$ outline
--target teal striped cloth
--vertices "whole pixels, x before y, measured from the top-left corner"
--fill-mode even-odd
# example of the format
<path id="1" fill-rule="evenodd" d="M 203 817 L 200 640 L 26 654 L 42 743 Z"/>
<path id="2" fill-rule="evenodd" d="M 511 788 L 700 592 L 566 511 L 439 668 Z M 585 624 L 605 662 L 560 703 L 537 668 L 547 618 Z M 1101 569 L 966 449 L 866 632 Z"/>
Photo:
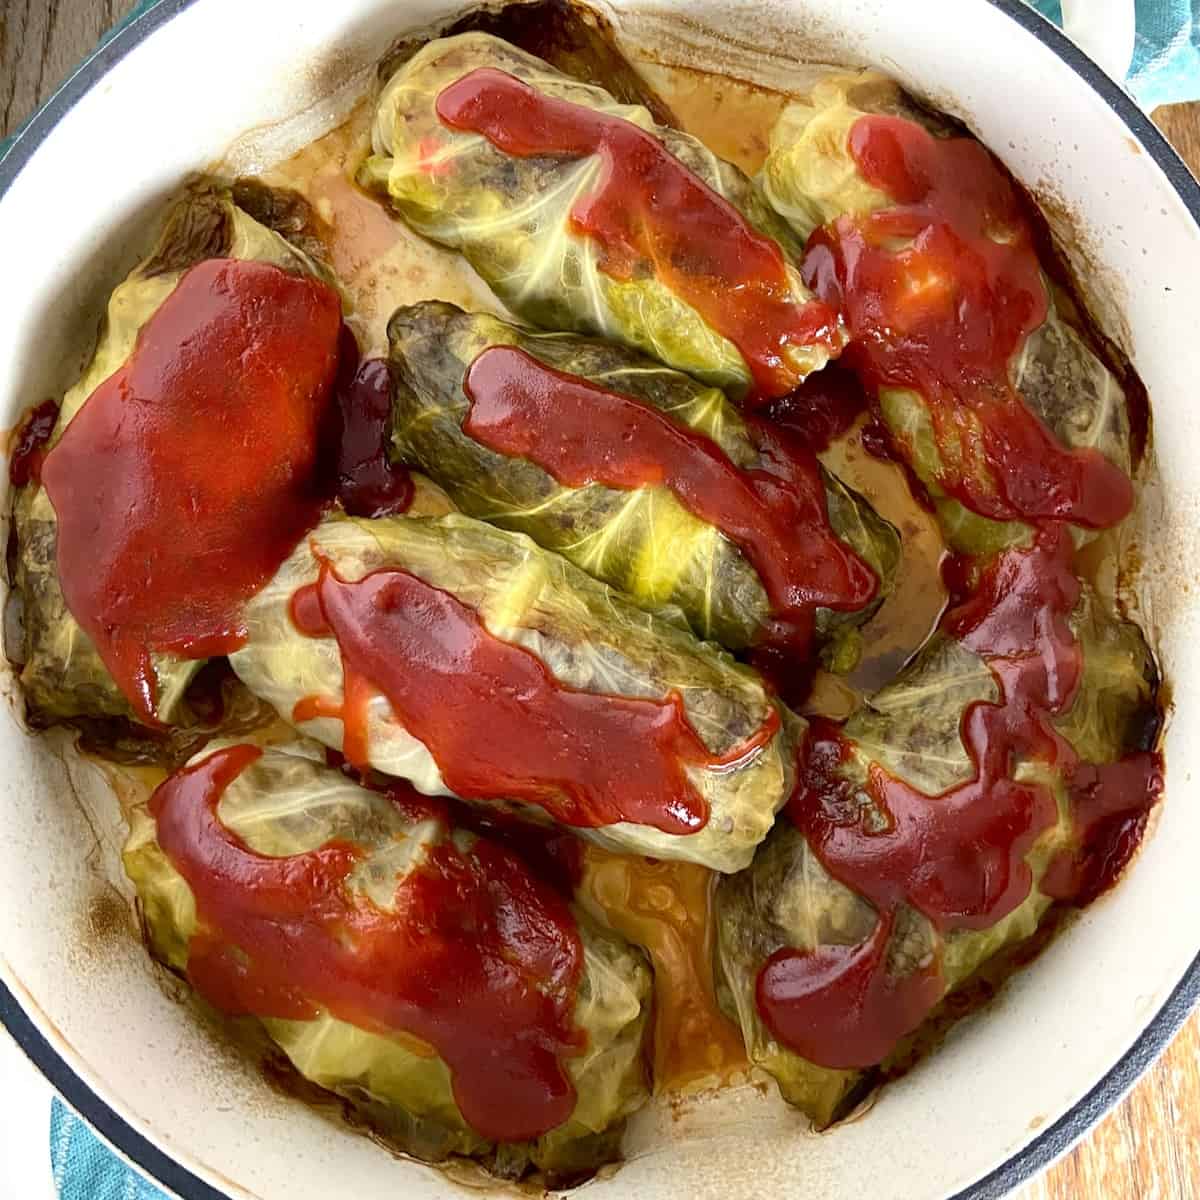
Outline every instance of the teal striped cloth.
<path id="1" fill-rule="evenodd" d="M 56 1098 L 52 1103 L 50 1131 L 50 1155 L 54 1184 L 61 1200 L 167 1200 L 164 1193 L 118 1159 L 82 1119 Z"/>
<path id="2" fill-rule="evenodd" d="M 1149 111 L 1160 105 L 1200 99 L 1200 0 L 1136 0 L 1136 30 L 1133 60 L 1126 82 L 1129 89 L 1141 106 Z M 1062 24 L 1061 0 L 1029 0 L 1033 7 L 1050 19 Z"/>
<path id="3" fill-rule="evenodd" d="M 1132 93 L 1144 107 L 1200 98 L 1200 0 L 1137 0 L 1137 33 L 1133 65 L 1127 82 Z M 54 1182 L 61 1200 L 167 1200 L 164 1194 L 117 1158 L 81 1119 L 56 1098 L 51 1115 L 50 1152 Z M 1034 8 L 1060 24 L 1062 16 L 1060 0 L 1029 0 Z M 105 37 L 105 41 L 123 25 L 159 1 L 145 0 Z"/>

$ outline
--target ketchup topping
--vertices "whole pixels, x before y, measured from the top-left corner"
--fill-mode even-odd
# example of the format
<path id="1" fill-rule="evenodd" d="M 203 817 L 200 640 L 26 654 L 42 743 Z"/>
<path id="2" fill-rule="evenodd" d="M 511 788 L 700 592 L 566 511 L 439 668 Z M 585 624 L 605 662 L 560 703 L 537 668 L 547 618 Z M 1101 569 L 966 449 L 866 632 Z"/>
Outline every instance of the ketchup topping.
<path id="1" fill-rule="evenodd" d="M 503 152 L 516 157 L 598 157 L 602 166 L 594 187 L 575 204 L 570 216 L 572 228 L 599 245 L 601 271 L 622 283 L 654 276 L 696 311 L 709 326 L 736 346 L 750 369 L 757 394 L 767 399 L 788 392 L 804 377 L 786 358 L 789 348 L 824 347 L 835 357 L 845 341 L 835 309 L 817 300 L 800 302 L 781 247 L 756 231 L 738 210 L 685 167 L 657 138 L 627 120 L 543 94 L 503 71 L 480 67 L 446 87 L 437 97 L 436 112 L 446 126 L 480 134 Z"/>
<path id="2" fill-rule="evenodd" d="M 839 731 L 827 722 L 813 722 L 802 778 L 788 810 L 793 820 L 808 836 L 813 849 L 829 872 L 884 911 L 907 902 L 925 914 L 937 928 L 988 928 L 1019 905 L 1028 895 L 1033 876 L 1024 859 L 1039 834 L 1055 823 L 1054 799 L 1046 789 L 996 776 L 1006 767 L 1011 736 L 1022 732 L 1019 713 L 1011 714 L 1008 706 L 974 705 L 963 718 L 963 735 L 970 755 L 981 763 L 979 778 L 932 798 L 887 773 L 878 763 L 870 764 L 865 792 L 885 815 L 886 829 L 876 831 L 868 816 L 852 807 L 854 790 L 838 772 L 850 752 Z"/>
<path id="3" fill-rule="evenodd" d="M 342 656 L 345 700 L 339 705 L 319 696 L 303 699 L 295 707 L 292 719 L 302 722 L 326 715 L 342 719 L 345 757 L 354 765 L 367 765 L 367 705 L 377 692 L 385 696 L 398 722 L 429 749 L 449 789 L 465 800 L 505 797 L 540 806 L 562 824 L 592 828 L 628 820 L 679 835 L 696 832 L 707 824 L 708 805 L 689 780 L 688 769 L 719 769 L 746 761 L 774 736 L 780 721 L 774 708 L 758 732 L 723 756 L 711 755 L 691 726 L 677 691 L 664 699 L 632 698 L 573 690 L 556 680 L 534 653 L 491 635 L 476 612 L 449 594 L 400 569 L 379 570 L 353 583 L 344 582 L 323 562 L 318 581 L 299 590 L 292 599 L 293 622 L 306 636 L 334 636 Z"/>
<path id="4" fill-rule="evenodd" d="M 872 389 L 913 389 L 926 399 L 940 453 L 939 485 L 973 511 L 996 520 L 1058 519 L 1097 529 L 1115 524 L 1132 510 L 1131 480 L 1095 448 L 1066 449 L 1020 397 L 1009 379 L 1009 362 L 1047 315 L 1048 299 L 1030 227 L 1013 186 L 986 149 L 969 138 L 936 138 L 913 122 L 898 117 L 871 115 L 858 118 L 849 135 L 849 149 L 864 179 L 893 198 L 894 205 L 860 216 L 845 216 L 813 234 L 804 263 L 805 280 L 821 298 L 841 311 L 854 341 L 847 357 Z"/>
<path id="5" fill-rule="evenodd" d="M 15 488 L 40 480 L 40 473 L 45 454 L 44 448 L 52 433 L 58 419 L 59 405 L 54 399 L 47 399 L 25 414 L 13 437 L 10 454 L 9 473 L 10 484 Z"/>
<path id="6" fill-rule="evenodd" d="M 871 601 L 879 585 L 873 570 L 835 536 L 828 522 L 824 489 L 815 456 L 785 432 L 750 418 L 746 429 L 764 465 L 756 470 L 739 470 L 713 441 L 638 400 L 550 368 L 514 346 L 487 347 L 470 365 L 463 387 L 471 406 L 462 428 L 470 436 L 500 453 L 528 458 L 549 472 L 559 483 L 573 488 L 595 483 L 614 488 L 667 487 L 691 514 L 719 529 L 740 548 L 764 584 L 774 615 L 789 628 L 790 642 L 809 640 L 816 608 L 859 609 Z"/>
<path id="7" fill-rule="evenodd" d="M 392 911 L 382 910 L 353 888 L 349 876 L 365 854 L 360 847 L 334 839 L 315 851 L 279 858 L 258 855 L 221 823 L 216 809 L 224 791 L 262 752 L 251 745 L 224 748 L 169 777 L 150 800 L 160 844 L 195 896 L 197 927 L 189 946 L 188 977 L 199 993 L 224 1013 L 300 1021 L 315 1019 L 322 1012 L 384 1037 L 404 1032 L 429 1044 L 450 1068 L 455 1100 L 467 1123 L 483 1137 L 505 1142 L 535 1138 L 565 1121 L 574 1109 L 575 1091 L 564 1061 L 584 1050 L 587 1035 L 575 1025 L 573 1013 L 583 965 L 582 943 L 567 903 L 554 889 L 536 880 L 514 854 L 483 838 L 463 852 L 447 839 L 429 850 L 419 865 L 398 881 Z"/>
<path id="8" fill-rule="evenodd" d="M 1025 858 L 1039 836 L 1057 822 L 1057 804 L 1048 786 L 1011 778 L 1018 762 L 1038 762 L 1065 780 L 1076 848 L 1061 853 L 1038 885 L 1047 896 L 1084 901 L 1112 882 L 1136 845 L 1136 837 L 1162 790 L 1161 760 L 1155 752 L 1132 752 L 1114 763 L 1086 764 L 1053 725 L 1073 705 L 1083 671 L 1083 649 L 1068 623 L 1081 589 L 1072 569 L 1073 543 L 1062 525 L 1040 530 L 1032 547 L 1005 551 L 985 571 L 976 590 L 943 618 L 942 631 L 976 652 L 992 670 L 1001 692 L 999 703 L 972 703 L 962 716 L 961 735 L 976 777 L 937 796 L 927 796 L 873 763 L 863 786 L 846 778 L 843 768 L 850 756 L 850 742 L 829 722 L 813 722 L 802 758 L 800 776 L 787 812 L 831 875 L 871 901 L 886 921 L 903 904 L 921 911 L 938 931 L 989 928 L 1027 898 L 1034 879 Z M 779 1022 L 778 1037 L 794 1036 L 796 1022 L 780 1016 L 794 995 L 804 996 L 803 1006 L 826 1002 L 814 996 L 860 985 L 840 982 L 829 953 L 785 950 L 775 956 L 773 972 L 759 975 L 759 1005 Z M 805 1037 L 803 1054 L 826 1066 L 840 1065 L 844 1052 L 838 1032 L 826 1044 L 815 1031 Z M 838 951 L 847 971 L 885 970 L 883 958 L 864 949 L 861 955 Z M 891 1029 L 870 1023 L 870 1006 L 863 1006 L 859 1035 L 872 1046 L 891 1037 Z M 872 804 L 874 821 L 860 803 L 863 792 Z M 899 986 L 880 980 L 871 989 Z"/>
<path id="9" fill-rule="evenodd" d="M 269 578 L 319 516 L 322 501 L 316 476 L 319 430 L 337 365 L 341 301 L 326 284 L 257 262 L 207 260 L 191 268 L 139 333 L 131 359 L 93 392 L 45 459 L 41 476 L 58 519 L 57 568 L 67 605 L 95 645 L 107 668 L 142 721 L 156 725 L 157 688 L 152 651 L 198 659 L 230 652 L 244 640 L 240 608 Z"/>
<path id="10" fill-rule="evenodd" d="M 1153 807 L 1162 794 L 1164 783 L 1161 754 L 1148 752 L 1131 754 L 1114 763 L 1099 765 L 1077 761 L 1066 774 L 1076 841 L 1075 849 L 1061 852 L 1051 864 L 1039 887 L 1046 895 L 1083 906 L 1114 885 L 1137 850 Z"/>
<path id="11" fill-rule="evenodd" d="M 804 954 L 787 948 L 774 952 L 760 972 L 756 986 L 757 1005 L 765 1023 L 777 1039 L 809 1060 L 832 1069 L 864 1069 L 884 1061 L 900 1039 L 917 1028 L 945 990 L 937 957 L 898 978 L 887 970 L 887 951 L 894 924 L 893 914 L 884 913 L 867 941 L 857 945 L 824 945 Z"/>
<path id="12" fill-rule="evenodd" d="M 391 370 L 385 359 L 369 359 L 353 370 L 358 351 L 352 335 L 347 330 L 344 336 L 353 354 L 348 370 L 341 370 L 337 392 L 337 406 L 340 429 L 337 441 L 337 495 L 344 509 L 351 515 L 368 518 L 400 514 L 408 509 L 414 493 L 411 475 L 402 464 L 392 462 L 390 454 L 392 391 Z"/>

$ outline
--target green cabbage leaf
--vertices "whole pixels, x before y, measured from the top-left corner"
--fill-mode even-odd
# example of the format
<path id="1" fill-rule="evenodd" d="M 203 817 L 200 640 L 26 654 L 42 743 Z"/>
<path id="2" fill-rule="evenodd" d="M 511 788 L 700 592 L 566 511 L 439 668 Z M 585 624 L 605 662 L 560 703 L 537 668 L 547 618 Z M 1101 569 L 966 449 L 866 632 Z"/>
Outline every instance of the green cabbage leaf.
<path id="1" fill-rule="evenodd" d="M 716 157 L 696 138 L 657 124 L 644 106 L 619 102 L 603 88 L 572 79 L 535 57 L 489 34 L 472 32 L 429 42 L 406 61 L 383 87 L 373 129 L 373 152 L 358 172 L 362 185 L 384 193 L 410 226 L 434 242 L 460 250 L 515 315 L 546 328 L 595 334 L 630 346 L 739 396 L 751 387 L 750 370 L 736 346 L 713 328 L 652 269 L 624 281 L 602 271 L 599 244 L 572 229 L 571 211 L 596 185 L 603 166 L 598 156 L 509 156 L 481 135 L 449 128 L 438 116 L 435 103 L 444 88 L 478 68 L 491 67 L 517 77 L 541 93 L 629 121 L 653 135 L 696 176 L 739 211 L 754 228 L 783 247 L 790 291 L 798 305 L 813 299 L 796 271 L 800 246 L 742 171 Z M 829 350 L 817 344 L 791 346 L 783 354 L 800 379 L 829 360 Z"/>
<path id="2" fill-rule="evenodd" d="M 326 276 L 314 260 L 236 205 L 229 187 L 205 180 L 189 187 L 168 211 L 155 249 L 112 291 L 93 356 L 79 380 L 64 395 L 49 446 L 53 446 L 94 390 L 128 361 L 139 333 L 192 265 L 214 257 L 266 262 L 293 273 Z M 31 481 L 14 498 L 14 519 L 17 547 L 13 584 L 19 597 L 23 635 L 21 681 L 30 706 L 43 720 L 133 715 L 128 702 L 108 672 L 91 639 L 68 610 L 56 570 L 57 519 L 46 490 Z M 157 683 L 157 716 L 166 724 L 174 718 L 189 682 L 204 663 L 157 652 L 152 657 Z M 258 186 L 252 193 L 261 196 L 265 190 Z"/>
<path id="3" fill-rule="evenodd" d="M 388 327 L 394 376 L 393 447 L 400 458 L 421 468 L 443 486 L 465 513 L 523 534 L 646 606 L 678 605 L 697 635 L 737 651 L 754 645 L 768 633 L 772 615 L 768 594 L 749 560 L 715 527 L 688 511 L 669 488 L 651 485 L 627 491 L 597 484 L 575 487 L 559 484 L 548 471 L 526 458 L 498 453 L 462 429 L 471 404 L 463 389 L 466 373 L 477 356 L 491 346 L 513 345 L 555 370 L 630 396 L 709 438 L 739 469 L 754 470 L 763 464 L 739 412 L 721 391 L 614 344 L 567 334 L 534 333 L 485 314 L 470 314 L 443 302 L 429 301 L 398 310 Z M 835 532 L 874 570 L 880 585 L 874 602 L 862 609 L 846 613 L 819 608 L 816 623 L 818 639 L 827 644 L 869 619 L 891 589 L 900 555 L 899 535 L 862 498 L 823 470 L 829 519 Z M 827 657 L 838 658 L 836 647 L 827 646 Z"/>
<path id="4" fill-rule="evenodd" d="M 673 690 L 680 695 L 689 723 L 710 752 L 720 756 L 750 738 L 771 717 L 774 702 L 758 676 L 710 643 L 696 641 L 677 610 L 649 612 L 524 536 L 454 513 L 440 518 L 405 517 L 365 520 L 331 516 L 314 529 L 245 611 L 247 642 L 229 660 L 245 686 L 292 722 L 296 702 L 315 695 L 339 703 L 343 695 L 343 668 L 336 639 L 301 635 L 291 619 L 290 602 L 297 590 L 318 580 L 320 558 L 348 583 L 385 568 L 401 569 L 448 593 L 479 614 L 489 634 L 533 652 L 560 682 L 573 689 L 618 696 L 666 698 Z M 680 836 L 628 821 L 579 832 L 614 850 L 697 862 L 723 872 L 746 866 L 789 792 L 794 771 L 790 752 L 797 720 L 786 713 L 772 739 L 732 767 L 689 767 L 691 782 L 709 806 L 709 822 L 698 831 Z M 426 795 L 451 794 L 430 751 L 398 722 L 384 695 L 376 694 L 366 713 L 369 766 L 409 781 Z M 302 732 L 341 750 L 344 726 L 338 717 L 323 716 L 297 723 Z"/>
<path id="5" fill-rule="evenodd" d="M 849 134 L 860 117 L 879 113 L 908 119 L 937 135 L 963 136 L 963 131 L 916 104 L 895 82 L 873 71 L 832 74 L 818 82 L 807 99 L 794 101 L 785 108 L 772 131 L 769 152 L 759 180 L 765 196 L 798 237 L 806 240 L 815 229 L 842 216 L 860 216 L 892 206 L 891 197 L 865 180 L 849 149 Z M 1097 450 L 1128 475 L 1131 471 L 1130 425 L 1126 397 L 1121 385 L 1079 330 L 1063 314 L 1072 307 L 1059 288 L 1043 275 L 1048 301 L 1047 318 L 1026 340 L 1009 364 L 1009 380 L 1023 401 L 1067 450 Z M 1009 546 L 1029 544 L 1031 530 L 1024 522 L 992 520 L 970 510 L 940 487 L 939 476 L 953 476 L 962 464 L 943 461 L 926 397 L 911 389 L 883 388 L 879 397 L 881 414 L 902 454 L 933 498 L 944 534 L 954 550 L 984 556 Z M 1078 543 L 1091 534 L 1078 526 L 1074 532 Z M 984 478 L 980 483 L 995 488 L 995 482 Z M 972 469 L 987 470 L 977 462 Z"/>
<path id="6" fill-rule="evenodd" d="M 409 1153 L 431 1162 L 458 1155 L 476 1157 L 499 1174 L 516 1179 L 531 1169 L 572 1178 L 618 1156 L 622 1120 L 646 1100 L 641 1046 L 649 1008 L 651 973 L 641 953 L 572 906 L 585 956 L 573 1020 L 588 1035 L 585 1051 L 564 1061 L 578 1096 L 570 1119 L 531 1142 L 495 1144 L 467 1125 L 454 1100 L 449 1067 L 431 1048 L 398 1030 L 394 1036 L 362 1029 L 323 1010 L 312 1020 L 261 1019 L 262 1026 L 304 1078 L 344 1098 L 370 1125 Z M 449 841 L 460 854 L 469 855 L 476 836 L 434 816 L 416 821 L 382 793 L 365 789 L 324 764 L 322 748 L 312 742 L 267 747 L 226 789 L 216 810 L 220 822 L 258 854 L 280 858 L 311 852 L 333 841 L 352 844 L 364 853 L 347 884 L 384 912 L 394 911 L 398 885 L 432 848 Z M 174 971 L 186 975 L 192 937 L 197 931 L 196 904 L 189 886 L 157 842 L 155 819 L 144 805 L 134 810 L 123 864 L 135 887 L 153 954 Z M 228 742 L 216 742 L 190 760 L 196 764 Z"/>
<path id="7" fill-rule="evenodd" d="M 820 1067 L 780 1044 L 760 1017 L 755 991 L 758 975 L 770 955 L 783 948 L 810 950 L 826 945 L 857 945 L 867 940 L 878 920 L 875 907 L 829 874 L 800 831 L 784 815 L 757 854 L 751 869 L 721 881 L 717 895 L 718 956 L 723 1004 L 741 1027 L 751 1060 L 776 1078 L 782 1094 L 821 1127 L 845 1115 L 873 1084 L 873 1073 Z M 894 681 L 847 721 L 843 731 L 851 752 L 843 773 L 862 788 L 855 797 L 868 808 L 875 804 L 865 787 L 872 763 L 927 794 L 936 796 L 975 777 L 975 767 L 960 738 L 961 717 L 971 703 L 998 703 L 1001 694 L 993 672 L 973 651 L 939 631 Z M 1056 719 L 1056 727 L 1086 763 L 1109 763 L 1146 746 L 1156 727 L 1157 674 L 1152 654 L 1137 626 L 1107 613 L 1086 585 L 1069 622 L 1083 652 L 1083 674 L 1072 707 Z M 1032 936 L 1054 902 L 1036 886 L 1058 852 L 1072 848 L 1073 829 L 1064 779 L 1045 763 L 1025 760 L 1014 765 L 1013 778 L 1047 786 L 1058 803 L 1058 821 L 1040 835 L 1027 856 L 1035 884 L 1024 901 L 988 929 L 951 931 L 941 938 L 927 919 L 913 908 L 901 907 L 887 952 L 888 971 L 901 977 L 939 951 L 946 994 L 961 986 L 993 957 Z M 902 1042 L 889 1062 L 902 1058 L 908 1043 Z"/>

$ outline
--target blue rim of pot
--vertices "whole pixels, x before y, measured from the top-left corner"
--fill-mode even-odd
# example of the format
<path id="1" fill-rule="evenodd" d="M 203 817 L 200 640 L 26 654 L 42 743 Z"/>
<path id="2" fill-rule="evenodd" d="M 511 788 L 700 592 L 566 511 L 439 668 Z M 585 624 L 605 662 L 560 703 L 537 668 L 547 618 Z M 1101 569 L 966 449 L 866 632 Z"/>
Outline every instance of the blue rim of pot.
<path id="1" fill-rule="evenodd" d="M 985 1176 L 955 1194 L 950 1200 L 998 1200 L 1070 1149 L 1103 1116 L 1118 1103 L 1179 1030 L 1200 997 L 1200 953 L 1135 1043 L 1103 1078 L 1063 1116 Z M 65 1101 L 126 1159 L 181 1200 L 229 1200 L 225 1195 L 158 1149 L 102 1100 L 49 1043 L 9 989 L 0 980 L 0 1021 Z M 1165 138 L 1130 96 L 1056 27 L 1020 0 L 987 0 L 1052 50 L 1109 105 L 1160 167 L 1194 219 L 1200 226 L 1200 186 Z M 197 0 L 161 0 L 119 30 L 80 65 L 19 133 L 0 160 L 0 199 L 28 160 L 72 107 L 135 47 Z"/>

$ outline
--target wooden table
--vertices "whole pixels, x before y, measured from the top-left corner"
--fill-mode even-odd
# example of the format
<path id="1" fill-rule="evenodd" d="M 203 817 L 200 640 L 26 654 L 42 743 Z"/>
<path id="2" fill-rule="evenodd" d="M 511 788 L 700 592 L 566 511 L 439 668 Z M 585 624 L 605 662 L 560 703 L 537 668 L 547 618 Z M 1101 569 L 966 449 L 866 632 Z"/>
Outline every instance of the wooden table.
<path id="1" fill-rule="evenodd" d="M 1121 1106 L 1102 1122 L 1068 1157 L 1016 1193 L 1015 1200 L 1200 1200 L 1200 1012 L 1194 1014 L 1172 1045 Z M 18 126 L 51 91 L 111 24 L 131 8 L 134 0 L 0 0 L 0 138 Z M 1160 107 L 1153 117 L 1194 170 L 1200 176 L 1200 104 Z"/>

